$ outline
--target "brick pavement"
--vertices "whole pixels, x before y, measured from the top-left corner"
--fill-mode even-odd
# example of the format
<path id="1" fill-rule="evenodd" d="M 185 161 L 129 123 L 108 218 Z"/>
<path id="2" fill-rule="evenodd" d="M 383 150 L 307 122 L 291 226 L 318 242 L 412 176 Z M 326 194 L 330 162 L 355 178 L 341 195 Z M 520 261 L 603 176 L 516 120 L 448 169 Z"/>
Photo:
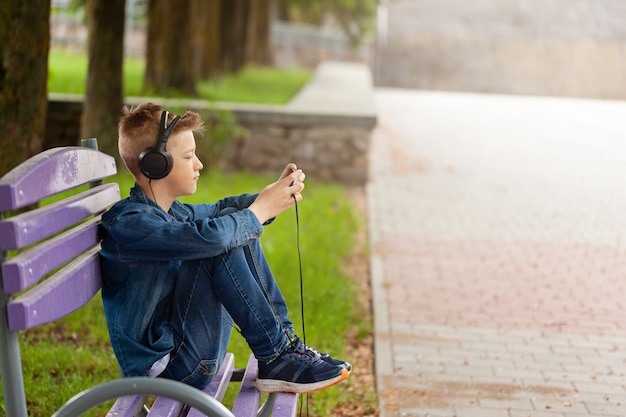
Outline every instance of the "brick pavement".
<path id="1" fill-rule="evenodd" d="M 382 417 L 417 416 L 443 417 L 536 416 L 626 416 L 626 235 L 626 193 L 620 192 L 626 183 L 626 103 L 378 89 L 379 125 L 373 135 L 368 196 L 372 258 L 372 281 L 376 328 L 376 372 Z"/>

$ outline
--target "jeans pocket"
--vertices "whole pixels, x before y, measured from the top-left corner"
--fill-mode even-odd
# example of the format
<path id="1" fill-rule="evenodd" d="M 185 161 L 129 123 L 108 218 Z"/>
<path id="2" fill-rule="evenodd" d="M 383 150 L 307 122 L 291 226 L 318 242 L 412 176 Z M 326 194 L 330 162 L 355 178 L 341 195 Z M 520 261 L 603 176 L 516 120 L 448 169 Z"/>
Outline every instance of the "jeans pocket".
<path id="1" fill-rule="evenodd" d="M 190 375 L 181 380 L 181 382 L 194 386 L 206 386 L 217 372 L 217 366 L 218 362 L 217 359 L 211 359 L 209 360 L 201 360 Z"/>

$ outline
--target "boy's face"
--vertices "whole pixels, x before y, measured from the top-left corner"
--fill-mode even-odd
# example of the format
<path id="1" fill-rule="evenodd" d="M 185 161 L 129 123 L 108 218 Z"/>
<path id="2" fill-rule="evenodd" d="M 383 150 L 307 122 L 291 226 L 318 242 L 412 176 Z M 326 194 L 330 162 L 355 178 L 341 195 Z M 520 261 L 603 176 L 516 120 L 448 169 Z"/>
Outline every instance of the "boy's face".
<path id="1" fill-rule="evenodd" d="M 185 130 L 172 135 L 168 141 L 167 148 L 173 159 L 173 166 L 172 170 L 163 180 L 167 185 L 170 195 L 175 198 L 181 196 L 194 194 L 196 192 L 197 182 L 200 176 L 199 172 L 204 166 L 196 155 L 196 145 L 194 136 L 191 130 Z"/>

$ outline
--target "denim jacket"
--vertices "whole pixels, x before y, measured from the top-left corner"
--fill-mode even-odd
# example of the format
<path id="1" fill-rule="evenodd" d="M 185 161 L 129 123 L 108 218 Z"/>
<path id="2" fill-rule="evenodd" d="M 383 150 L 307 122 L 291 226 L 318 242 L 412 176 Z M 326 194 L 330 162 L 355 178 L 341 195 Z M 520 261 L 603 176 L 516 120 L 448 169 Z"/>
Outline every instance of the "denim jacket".
<path id="1" fill-rule="evenodd" d="M 118 202 L 103 215 L 101 226 L 103 237 L 100 257 L 103 280 L 102 293 L 104 308 L 112 346 L 124 376 L 145 376 L 154 362 L 164 357 L 174 349 L 174 339 L 169 323 L 171 308 L 171 299 L 182 261 L 217 256 L 260 236 L 263 229 L 255 214 L 247 208 L 255 200 L 257 195 L 247 194 L 223 199 L 214 204 L 185 204 L 175 201 L 167 213 L 151 200 L 146 197 L 139 186 L 135 185 L 131 190 L 129 197 Z M 218 216 L 221 211 L 233 207 L 229 214 Z"/>

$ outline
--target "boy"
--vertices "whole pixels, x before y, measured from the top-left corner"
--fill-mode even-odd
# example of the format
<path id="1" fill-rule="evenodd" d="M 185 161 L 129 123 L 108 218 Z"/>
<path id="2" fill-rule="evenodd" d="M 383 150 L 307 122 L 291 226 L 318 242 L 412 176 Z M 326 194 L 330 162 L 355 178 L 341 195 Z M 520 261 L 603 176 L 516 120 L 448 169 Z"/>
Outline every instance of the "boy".
<path id="1" fill-rule="evenodd" d="M 207 386 L 223 361 L 234 321 L 259 362 L 257 388 L 261 391 L 311 392 L 336 384 L 349 376 L 351 365 L 310 348 L 296 336 L 287 312 L 287 306 L 263 254 L 259 239 L 264 225 L 302 198 L 305 174 L 292 163 L 286 166 L 278 181 L 265 187 L 260 194 L 228 197 L 214 204 L 182 204 L 175 198 L 195 193 L 202 164 L 196 155 L 195 135 L 203 131 L 204 125 L 198 113 L 187 111 L 183 117 L 174 117 L 153 103 L 145 103 L 133 109 L 126 108 L 119 124 L 119 153 L 125 165 L 135 178 L 135 184 L 128 198 L 116 203 L 102 218 L 103 237 L 101 255 L 103 278 L 102 295 L 111 342 L 124 376 L 160 376 L 181 381 L 199 388 Z"/>

